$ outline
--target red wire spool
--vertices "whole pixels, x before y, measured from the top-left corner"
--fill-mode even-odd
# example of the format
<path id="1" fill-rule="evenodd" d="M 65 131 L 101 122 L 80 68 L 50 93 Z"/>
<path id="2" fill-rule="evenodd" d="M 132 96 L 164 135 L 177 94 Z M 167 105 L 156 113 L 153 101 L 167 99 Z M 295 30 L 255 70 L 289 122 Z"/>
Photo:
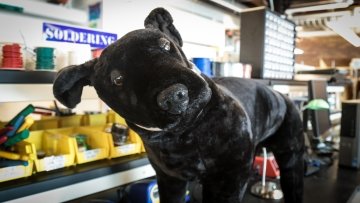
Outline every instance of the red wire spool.
<path id="1" fill-rule="evenodd" d="M 21 47 L 19 44 L 13 43 L 15 44 L 7 44 L 2 47 L 2 57 L 3 55 L 2 62 L 2 68 L 13 68 L 15 69 L 24 67 L 23 66 L 23 60 L 21 51 Z"/>

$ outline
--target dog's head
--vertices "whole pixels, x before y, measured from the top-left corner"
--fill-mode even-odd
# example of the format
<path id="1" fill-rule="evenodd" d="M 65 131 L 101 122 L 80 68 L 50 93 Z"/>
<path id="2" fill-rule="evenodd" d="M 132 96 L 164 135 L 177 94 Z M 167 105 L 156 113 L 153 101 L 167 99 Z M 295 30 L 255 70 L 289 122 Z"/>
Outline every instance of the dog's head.
<path id="1" fill-rule="evenodd" d="M 115 111 L 127 120 L 131 125 L 150 131 L 176 131 L 188 124 L 198 115 L 209 101 L 211 96 L 211 91 L 204 77 L 197 73 L 182 51 L 182 40 L 179 33 L 172 23 L 172 16 L 164 8 L 158 8 L 153 10 L 145 20 L 145 29 L 137 30 L 130 32 L 117 41 L 106 48 L 98 58 L 77 66 L 70 66 L 61 70 L 56 77 L 53 88 L 55 97 L 62 103 L 68 107 L 73 108 L 80 102 L 83 86 L 88 85 L 94 86 L 100 98 Z"/>

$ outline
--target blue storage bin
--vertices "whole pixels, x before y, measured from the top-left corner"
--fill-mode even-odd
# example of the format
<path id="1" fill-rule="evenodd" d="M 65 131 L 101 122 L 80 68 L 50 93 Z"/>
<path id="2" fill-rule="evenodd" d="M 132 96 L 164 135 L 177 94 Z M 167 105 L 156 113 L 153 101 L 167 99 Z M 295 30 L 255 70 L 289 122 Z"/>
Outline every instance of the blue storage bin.
<path id="1" fill-rule="evenodd" d="M 214 74 L 212 74 L 211 62 L 209 58 L 193 58 L 192 60 L 195 65 L 199 68 L 202 73 L 210 77 Z"/>
<path id="2" fill-rule="evenodd" d="M 160 203 L 160 201 L 157 182 L 156 179 L 145 179 L 147 180 L 143 180 L 130 184 L 127 188 L 128 197 L 130 201 L 130 203 Z M 185 202 L 189 202 L 190 200 L 189 192 L 188 190 L 185 198 Z"/>

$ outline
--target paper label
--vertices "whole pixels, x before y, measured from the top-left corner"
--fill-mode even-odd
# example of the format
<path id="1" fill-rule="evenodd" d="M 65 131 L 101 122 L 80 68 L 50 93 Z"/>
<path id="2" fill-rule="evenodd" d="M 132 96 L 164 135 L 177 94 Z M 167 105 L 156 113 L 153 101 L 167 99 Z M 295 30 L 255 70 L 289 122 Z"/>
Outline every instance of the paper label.
<path id="1" fill-rule="evenodd" d="M 0 180 L 7 180 L 21 177 L 25 176 L 25 167 L 23 166 L 10 166 L 12 167 L 1 168 L 0 171 Z"/>
<path id="2" fill-rule="evenodd" d="M 126 154 L 131 152 L 135 150 L 136 146 L 136 144 L 132 143 L 134 144 L 129 144 L 121 146 L 118 146 L 117 149 L 118 153 L 121 153 Z"/>
<path id="3" fill-rule="evenodd" d="M 86 160 L 90 160 L 96 158 L 101 151 L 100 149 L 94 149 L 92 150 L 88 150 L 84 152 L 84 159 Z"/>
<path id="4" fill-rule="evenodd" d="M 46 157 L 42 160 L 44 160 L 45 170 L 48 171 L 56 169 L 65 167 L 66 157 L 63 155 L 59 156 L 52 156 Z"/>

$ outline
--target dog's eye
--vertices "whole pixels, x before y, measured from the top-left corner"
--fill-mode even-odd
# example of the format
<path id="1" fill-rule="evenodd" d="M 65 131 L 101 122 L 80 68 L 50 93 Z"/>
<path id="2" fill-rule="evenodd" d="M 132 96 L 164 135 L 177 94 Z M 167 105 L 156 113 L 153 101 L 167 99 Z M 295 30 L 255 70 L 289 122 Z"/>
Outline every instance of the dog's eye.
<path id="1" fill-rule="evenodd" d="M 170 41 L 164 38 L 160 38 L 159 40 L 159 44 L 161 48 L 167 51 L 171 50 L 170 49 Z"/>
<path id="2" fill-rule="evenodd" d="M 113 84 L 118 85 L 116 86 L 121 86 L 123 83 L 123 77 L 121 76 L 116 77 L 113 81 Z"/>

